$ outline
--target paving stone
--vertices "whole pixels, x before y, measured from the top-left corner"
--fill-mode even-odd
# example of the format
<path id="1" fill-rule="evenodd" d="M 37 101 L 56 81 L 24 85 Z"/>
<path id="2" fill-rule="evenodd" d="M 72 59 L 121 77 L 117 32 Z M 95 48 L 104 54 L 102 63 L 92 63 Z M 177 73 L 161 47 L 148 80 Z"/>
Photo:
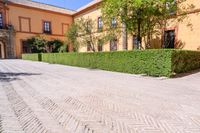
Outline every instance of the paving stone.
<path id="1" fill-rule="evenodd" d="M 163 78 L 157 78 L 112 72 L 97 70 L 94 71 L 89 69 L 58 65 L 54 65 L 46 63 L 17 60 L 0 60 L 0 133 L 62 133 L 200 133 L 200 73 L 193 74 L 188 76 L 173 79 Z"/>

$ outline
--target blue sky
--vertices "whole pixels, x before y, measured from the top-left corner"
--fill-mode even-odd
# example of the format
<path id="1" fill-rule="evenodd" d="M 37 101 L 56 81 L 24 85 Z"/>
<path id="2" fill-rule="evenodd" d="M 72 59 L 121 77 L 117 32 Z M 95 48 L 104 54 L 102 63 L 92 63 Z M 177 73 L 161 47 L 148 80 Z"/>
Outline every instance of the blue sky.
<path id="1" fill-rule="evenodd" d="M 94 0 L 32 0 L 35 1 L 45 3 L 57 6 L 66 8 L 75 10 L 88 3 Z"/>

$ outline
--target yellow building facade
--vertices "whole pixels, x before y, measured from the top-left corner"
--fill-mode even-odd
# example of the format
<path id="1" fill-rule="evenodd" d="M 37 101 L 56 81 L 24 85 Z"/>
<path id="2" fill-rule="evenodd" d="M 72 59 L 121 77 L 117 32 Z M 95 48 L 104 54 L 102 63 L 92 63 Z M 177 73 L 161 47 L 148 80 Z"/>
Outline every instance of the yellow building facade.
<path id="1" fill-rule="evenodd" d="M 199 0 L 187 0 L 186 2 L 182 3 L 182 5 L 181 6 L 189 4 L 193 4 L 195 9 L 191 9 L 186 16 L 188 16 L 182 21 L 184 22 L 173 22 L 169 20 L 168 24 L 167 24 L 166 28 L 162 28 L 160 31 L 161 35 L 153 36 L 153 38 L 151 38 L 151 44 L 150 48 L 155 48 L 153 49 L 162 48 L 173 48 L 189 50 L 200 50 L 200 20 L 200 13 L 199 15 L 200 9 L 200 4 Z M 89 18 L 96 22 L 98 26 L 98 18 L 102 16 L 101 10 L 99 7 L 100 3 L 101 5 L 101 0 L 94 0 L 94 1 L 83 7 L 79 9 L 77 13 L 75 13 L 74 18 L 74 20 L 82 18 Z M 113 50 L 111 47 L 112 43 L 110 42 L 103 45 L 103 51 L 112 51 L 119 50 L 117 51 L 127 50 L 131 50 L 136 48 L 137 40 L 136 36 L 127 35 L 128 40 L 127 45 L 124 43 L 126 38 L 122 28 L 122 33 L 119 34 L 121 34 L 118 38 L 116 44 L 116 49 Z M 80 48 L 80 52 L 86 52 L 87 50 L 86 46 L 81 46 Z M 145 48 L 144 39 L 143 41 L 143 48 Z M 167 40 L 172 40 L 168 43 Z M 167 41 L 167 45 L 165 44 Z"/>
<path id="2" fill-rule="evenodd" d="M 102 16 L 101 8 L 99 8 L 101 3 L 101 0 L 94 0 L 94 1 L 83 7 L 77 10 L 77 12 L 73 15 L 74 21 L 79 20 L 82 18 L 87 19 L 89 18 L 90 19 L 94 22 L 96 22 L 96 27 L 94 29 L 95 34 L 102 34 L 97 32 L 98 31 L 98 27 L 99 19 L 103 17 Z M 127 36 L 128 40 L 128 44 L 126 46 L 125 39 L 126 41 L 125 35 L 122 29 L 121 32 L 122 33 L 118 33 L 115 41 L 113 42 L 112 40 L 105 43 L 102 47 L 101 51 L 117 51 L 128 50 L 132 50 L 134 47 L 130 44 L 132 44 L 132 38 Z M 89 52 L 87 46 L 83 45 L 81 45 L 79 49 L 79 52 Z M 104 31 L 104 26 L 102 23 L 102 27 Z M 98 43 L 96 46 L 96 49 L 98 49 Z"/>
<path id="3" fill-rule="evenodd" d="M 58 39 L 63 41 L 66 39 L 64 35 L 72 23 L 78 19 L 83 18 L 89 18 L 96 22 L 96 28 L 98 28 L 99 19 L 100 19 L 102 15 L 101 10 L 99 7 L 101 0 L 95 0 L 88 4 L 75 11 L 70 10 L 57 7 L 50 5 L 35 2 L 27 0 L 1 0 L 0 3 L 0 58 L 21 58 L 23 51 L 24 46 L 23 41 L 34 36 L 39 35 L 44 35 L 49 40 Z M 200 11 L 200 4 L 199 0 L 188 0 L 186 1 L 195 5 L 195 9 L 188 13 L 188 19 L 180 23 L 169 23 L 167 28 L 160 29 L 164 33 L 156 37 L 155 35 L 152 39 L 152 44 L 151 48 L 160 48 L 164 47 L 169 48 L 177 48 L 191 50 L 200 50 L 200 15 L 198 14 Z M 131 50 L 136 48 L 136 36 L 125 35 L 124 32 L 121 32 L 119 37 L 114 41 L 110 41 L 101 47 L 101 51 L 114 51 Z M 80 46 L 79 52 L 89 52 L 87 46 Z M 165 40 L 169 40 L 167 39 L 171 40 L 168 46 L 165 46 Z M 186 26 L 190 20 L 191 26 Z M 127 37 L 128 39 L 128 43 L 124 43 Z"/>

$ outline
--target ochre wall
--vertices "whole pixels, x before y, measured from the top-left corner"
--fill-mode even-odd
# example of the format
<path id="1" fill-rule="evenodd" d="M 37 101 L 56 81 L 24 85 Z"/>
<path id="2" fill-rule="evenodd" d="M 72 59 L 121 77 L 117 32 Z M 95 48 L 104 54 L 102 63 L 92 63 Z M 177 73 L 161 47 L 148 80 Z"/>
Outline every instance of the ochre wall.
<path id="1" fill-rule="evenodd" d="M 199 0 L 186 0 L 188 1 L 181 3 L 183 4 L 179 4 L 180 8 L 188 7 L 189 5 L 193 4 L 194 8 L 195 9 L 188 9 L 188 14 L 183 17 L 182 16 L 182 21 L 179 22 L 172 19 L 168 20 L 168 23 L 165 29 L 161 29 L 161 33 L 165 30 L 175 30 L 176 40 L 175 48 L 179 49 L 190 50 L 200 50 L 200 23 L 199 25 L 200 19 L 200 4 Z M 163 38 L 162 34 L 158 36 L 154 36 L 153 39 L 151 48 L 161 48 L 163 42 Z"/>
<path id="2" fill-rule="evenodd" d="M 168 25 L 166 28 L 167 29 L 161 29 L 160 33 L 162 33 L 163 30 L 172 30 L 174 29 L 176 33 L 176 42 L 175 47 L 180 49 L 191 50 L 200 50 L 200 23 L 199 25 L 200 19 L 200 13 L 199 15 L 200 9 L 200 4 L 199 0 L 187 0 L 187 2 L 185 2 L 181 5 L 178 6 L 187 6 L 187 4 L 192 4 L 196 7 L 192 10 L 194 12 L 190 12 L 184 20 L 183 18 L 183 22 L 176 22 L 169 20 Z M 82 17 L 85 18 L 89 18 L 93 19 L 96 23 L 97 26 L 97 19 L 100 15 L 101 17 L 101 11 L 99 8 L 95 7 L 94 8 L 90 8 L 84 12 L 81 13 L 74 17 L 76 19 L 75 20 Z M 154 36 L 153 35 L 151 42 L 151 48 L 161 48 L 162 46 L 163 40 L 163 36 L 162 34 Z M 134 48 L 133 43 L 133 38 L 130 34 L 129 36 L 128 39 L 128 50 L 132 50 Z M 122 39 L 122 32 L 121 35 L 118 39 L 118 50 L 123 50 Z M 103 46 L 103 50 L 105 51 L 109 51 L 110 49 L 110 44 L 108 43 Z M 80 51 L 81 52 L 85 52 L 87 51 L 87 47 L 85 46 L 81 46 Z M 144 43 L 144 39 L 143 42 L 142 46 L 145 47 Z M 188 23 L 191 23 L 191 26 L 188 26 Z"/>
<path id="3" fill-rule="evenodd" d="M 97 21 L 98 17 L 102 16 L 101 11 L 98 6 L 94 6 L 82 12 L 78 13 L 74 16 L 70 15 L 57 13 L 36 9 L 31 8 L 18 5 L 14 5 L 10 4 L 12 5 L 8 5 L 8 9 L 6 13 L 6 19 L 7 23 L 13 25 L 16 32 L 15 38 L 16 52 L 17 57 L 20 58 L 22 52 L 21 41 L 34 36 L 37 35 L 43 34 L 43 21 L 51 21 L 52 33 L 51 35 L 45 35 L 47 39 L 51 40 L 52 39 L 56 39 L 65 40 L 64 34 L 73 21 L 75 21 L 80 18 L 89 18 L 93 19 L 96 23 L 96 30 L 97 28 Z M 194 12 L 190 13 L 186 19 L 182 22 L 176 23 L 170 21 L 166 29 L 160 29 L 163 30 L 175 29 L 176 33 L 176 39 L 177 45 L 176 43 L 177 48 L 185 49 L 190 50 L 200 50 L 200 24 L 199 26 L 200 18 L 200 14 L 198 14 L 200 11 L 200 4 L 199 0 L 188 0 L 185 4 L 192 3 L 195 7 Z M 152 44 L 151 48 L 161 48 L 162 44 L 162 34 L 157 36 L 153 36 L 152 40 Z M 119 51 L 123 49 L 123 39 L 122 34 L 124 33 L 119 33 L 118 42 L 117 46 Z M 132 50 L 134 48 L 133 43 L 133 37 L 129 34 L 128 41 L 128 50 Z M 108 41 L 103 47 L 103 51 L 110 51 L 110 44 Z M 87 52 L 87 46 L 80 46 L 80 52 Z M 191 23 L 191 26 L 187 26 L 188 23 Z"/>
<path id="4" fill-rule="evenodd" d="M 82 18 L 86 19 L 88 18 L 92 19 L 95 23 L 96 26 L 95 29 L 97 32 L 98 21 L 98 17 L 101 17 L 102 16 L 101 9 L 97 6 L 81 14 L 78 14 L 78 15 L 74 17 L 74 21 L 76 21 L 78 19 Z M 122 46 L 123 42 L 122 35 L 124 33 L 119 33 L 118 38 L 117 49 L 118 51 L 122 51 L 123 49 L 123 44 Z M 103 45 L 103 51 L 110 51 L 110 42 L 107 42 L 107 43 Z M 132 50 L 133 46 L 132 45 L 132 37 L 129 37 L 128 44 L 128 50 Z M 84 46 L 82 45 L 79 50 L 79 52 L 86 52 L 87 50 L 87 46 Z"/>
<path id="5" fill-rule="evenodd" d="M 93 20 L 95 22 L 96 26 L 94 30 L 92 31 L 95 32 L 97 31 L 97 25 L 98 17 L 102 16 L 101 15 L 101 10 L 99 8 L 95 7 L 91 9 L 83 13 L 84 14 L 79 14 L 79 15 L 74 17 L 74 21 L 78 21 L 77 20 L 82 18 L 85 19 L 89 18 Z M 87 46 L 81 45 L 79 49 L 79 52 L 86 52 L 87 50 Z M 103 51 L 108 51 L 108 47 L 107 49 L 106 45 L 103 46 Z"/>
<path id="6" fill-rule="evenodd" d="M 43 21 L 49 21 L 51 22 L 52 34 L 50 35 L 45 35 L 47 39 L 51 40 L 52 39 L 59 39 L 64 41 L 65 37 L 64 38 L 64 33 L 65 33 L 69 26 L 72 22 L 73 21 L 72 17 L 73 16 L 56 13 L 46 11 L 30 8 L 20 6 L 12 5 L 8 5 L 9 11 L 8 10 L 9 16 L 8 23 L 14 26 L 14 28 L 16 32 L 16 39 L 15 37 L 16 45 L 16 52 L 17 58 L 20 58 L 21 56 L 22 50 L 21 45 L 21 41 L 34 36 L 36 35 L 43 34 Z M 20 22 L 21 20 L 21 24 Z"/>
<path id="7" fill-rule="evenodd" d="M 187 16 L 184 20 L 184 21 L 178 24 L 177 25 L 178 28 L 177 39 L 181 44 L 183 48 L 183 49 L 194 50 L 200 50 L 200 13 L 200 1 L 198 0 L 189 0 L 183 4 L 193 4 L 195 6 L 194 11 L 187 15 Z M 190 26 L 187 25 L 190 24 Z"/>

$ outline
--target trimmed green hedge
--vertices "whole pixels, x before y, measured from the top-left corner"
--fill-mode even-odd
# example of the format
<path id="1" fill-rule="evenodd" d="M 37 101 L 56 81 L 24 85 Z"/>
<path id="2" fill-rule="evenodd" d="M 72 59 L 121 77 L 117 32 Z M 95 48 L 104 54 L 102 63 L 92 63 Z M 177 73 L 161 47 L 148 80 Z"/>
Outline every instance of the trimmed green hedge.
<path id="1" fill-rule="evenodd" d="M 193 70 L 198 69 L 200 68 L 200 52 L 198 51 L 193 51 L 179 50 L 175 50 L 174 52 L 173 50 L 172 61 L 172 66 L 173 66 L 172 68 L 173 72 L 177 73 L 181 73 L 186 72 Z"/>
<path id="2" fill-rule="evenodd" d="M 96 68 L 104 70 L 120 72 L 135 74 L 145 74 L 153 76 L 165 76 L 169 77 L 173 76 L 178 73 L 186 72 L 192 70 L 200 68 L 200 52 L 192 51 L 188 51 L 169 49 L 160 49 L 158 50 L 144 50 L 128 51 L 108 52 L 86 53 L 54 53 L 42 54 L 42 61 L 45 62 L 59 64 L 74 66 L 89 68 L 93 68 L 94 69 Z"/>
<path id="3" fill-rule="evenodd" d="M 22 54 L 22 59 L 26 60 L 37 61 L 42 61 L 42 54 Z"/>
<path id="4" fill-rule="evenodd" d="M 42 61 L 52 63 L 68 65 L 81 67 L 90 68 L 96 68 L 104 70 L 121 72 L 139 74 L 144 73 L 149 75 L 158 76 L 164 75 L 167 76 L 172 73 L 171 72 L 171 52 L 173 51 L 165 50 L 149 50 L 145 51 L 131 51 L 115 52 L 111 52 L 89 53 L 68 53 L 46 54 L 42 54 Z"/>

